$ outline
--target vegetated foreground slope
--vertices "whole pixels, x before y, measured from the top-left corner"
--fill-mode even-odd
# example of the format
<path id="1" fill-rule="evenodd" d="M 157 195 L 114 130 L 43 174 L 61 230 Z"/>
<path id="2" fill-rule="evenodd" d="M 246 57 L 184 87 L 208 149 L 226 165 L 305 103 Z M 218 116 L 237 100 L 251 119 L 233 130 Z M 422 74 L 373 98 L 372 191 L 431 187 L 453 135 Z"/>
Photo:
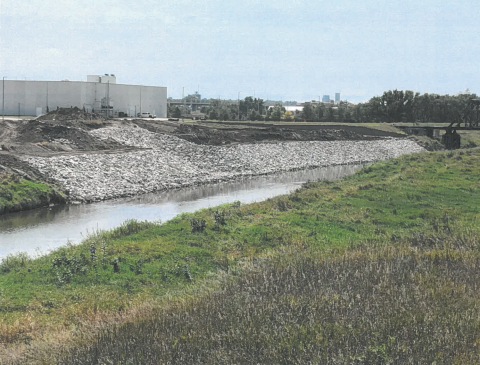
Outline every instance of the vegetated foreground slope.
<path id="1" fill-rule="evenodd" d="M 19 362 L 72 363 L 333 363 L 474 363 L 478 358 L 476 347 L 479 332 L 478 293 L 479 265 L 480 149 L 443 153 L 423 153 L 377 163 L 346 179 L 332 183 L 309 183 L 292 194 L 245 206 L 231 205 L 181 216 L 164 224 L 129 222 L 110 232 L 94 235 L 78 246 L 63 248 L 47 256 L 34 260 L 19 256 L 2 261 L 0 273 L 0 340 L 6 347 L 1 354 Z"/>

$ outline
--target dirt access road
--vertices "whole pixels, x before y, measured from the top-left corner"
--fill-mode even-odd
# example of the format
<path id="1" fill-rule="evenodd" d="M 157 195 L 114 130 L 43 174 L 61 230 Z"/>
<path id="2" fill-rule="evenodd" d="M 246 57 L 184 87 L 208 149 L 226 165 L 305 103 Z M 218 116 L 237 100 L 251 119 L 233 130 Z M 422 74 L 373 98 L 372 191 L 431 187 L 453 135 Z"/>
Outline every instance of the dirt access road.
<path id="1" fill-rule="evenodd" d="M 371 128 L 364 125 L 357 125 L 341 123 L 343 124 L 306 123 L 278 123 L 272 122 L 268 123 L 256 122 L 239 122 L 235 121 L 229 122 L 216 122 L 210 121 L 204 123 L 207 125 L 222 125 L 228 128 L 248 127 L 253 128 L 278 128 L 291 130 L 296 132 L 301 131 L 326 131 L 341 130 L 362 135 L 365 137 L 385 137 L 404 138 L 406 134 L 402 134 L 401 131 L 396 132 L 393 130 L 383 130 L 380 128 Z"/>

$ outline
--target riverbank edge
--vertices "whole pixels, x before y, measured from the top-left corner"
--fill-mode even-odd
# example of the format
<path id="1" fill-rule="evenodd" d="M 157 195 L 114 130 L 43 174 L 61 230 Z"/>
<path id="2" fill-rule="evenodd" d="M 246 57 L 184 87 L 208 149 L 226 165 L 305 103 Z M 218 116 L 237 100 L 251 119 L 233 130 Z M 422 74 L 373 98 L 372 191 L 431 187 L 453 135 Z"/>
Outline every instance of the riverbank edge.
<path id="1" fill-rule="evenodd" d="M 362 160 L 346 163 L 337 163 L 321 165 L 309 165 L 305 167 L 286 169 L 281 169 L 270 172 L 254 174 L 239 174 L 229 177 L 206 180 L 199 182 L 183 183 L 180 187 L 175 187 L 150 191 L 146 191 L 142 193 L 122 194 L 99 200 L 86 200 L 70 199 L 67 191 L 62 191 L 64 187 L 49 183 L 40 181 L 38 182 L 51 189 L 46 196 L 43 194 L 38 197 L 34 193 L 30 196 L 26 197 L 23 201 L 15 203 L 6 202 L 4 205 L 0 205 L 0 215 L 47 207 L 51 204 L 59 205 L 68 204 L 76 205 L 81 204 L 91 204 L 106 201 L 113 201 L 119 199 L 133 197 L 148 194 L 179 190 L 185 188 L 225 182 L 231 182 L 263 176 L 271 176 L 280 173 L 308 170 L 337 166 L 358 165 L 364 165 L 380 161 L 380 159 L 372 159 L 370 160 Z M 22 180 L 27 180 L 29 179 L 18 178 Z"/>
<path id="2" fill-rule="evenodd" d="M 379 155 L 376 157 L 349 161 L 345 163 L 312 163 L 299 167 L 283 167 L 279 166 L 271 171 L 253 173 L 233 172 L 225 176 L 218 177 L 204 176 L 199 179 L 185 179 L 179 183 L 173 184 L 167 184 L 167 186 L 157 186 L 139 191 L 137 188 L 132 191 L 122 192 L 117 192 L 113 189 L 99 197 L 86 196 L 84 197 L 72 196 L 67 186 L 72 179 L 62 181 L 44 173 L 40 173 L 40 181 L 46 185 L 52 187 L 49 195 L 37 197 L 34 191 L 31 196 L 25 196 L 21 203 L 11 203 L 7 202 L 3 210 L 0 209 L 0 215 L 43 207 L 52 204 L 72 204 L 93 203 L 131 197 L 138 196 L 150 193 L 160 193 L 190 187 L 232 181 L 238 181 L 245 179 L 261 176 L 273 175 L 279 173 L 312 169 L 333 166 L 351 165 L 366 164 L 386 159 L 384 156 Z M 21 156 L 22 163 L 27 164 L 33 169 L 38 170 L 32 163 L 33 156 Z M 91 178 L 91 184 L 95 184 L 96 180 Z"/>
<path id="3" fill-rule="evenodd" d="M 53 205 L 68 204 L 68 198 L 66 193 L 61 191 L 61 189 L 51 184 L 41 181 L 36 180 L 34 181 L 20 177 L 14 174 L 10 174 L 4 177 L 0 177 L 0 183 L 2 184 L 0 188 L 0 215 L 36 209 Z"/>
<path id="4" fill-rule="evenodd" d="M 125 146 L 151 148 L 149 151 L 120 154 L 112 154 L 107 158 L 84 153 L 73 157 L 61 156 L 48 158 L 25 156 L 23 160 L 39 170 L 58 185 L 64 187 L 69 193 L 71 201 L 77 203 L 102 201 L 191 186 L 230 181 L 251 176 L 260 176 L 275 173 L 346 164 L 371 162 L 396 157 L 405 153 L 426 151 L 412 140 L 390 138 L 372 141 L 299 141 L 253 144 L 245 144 L 227 147 L 198 145 L 172 136 L 156 133 L 140 128 L 129 129 L 114 127 L 107 127 L 92 132 L 97 138 L 104 139 L 111 138 Z"/>
<path id="5" fill-rule="evenodd" d="M 236 175 L 230 178 L 223 178 L 182 184 L 182 186 L 157 190 L 134 194 L 123 194 L 100 200 L 75 200 L 69 198 L 68 192 L 60 192 L 63 188 L 44 182 L 36 182 L 44 185 L 46 189 L 49 189 L 48 194 L 43 192 L 39 195 L 34 192 L 29 196 L 20 202 L 15 203 L 11 202 L 7 202 L 2 205 L 0 199 L 0 216 L 6 214 L 48 207 L 52 204 L 57 205 L 67 205 L 92 204 L 104 201 L 111 201 L 154 193 L 161 193 L 171 191 L 180 190 L 186 188 L 228 182 L 233 182 L 263 176 L 271 176 L 280 173 L 292 172 L 306 170 L 312 170 L 318 168 L 322 168 L 338 166 L 359 165 L 366 165 L 375 162 L 379 160 L 362 160 L 348 163 L 324 165 L 310 165 L 304 168 L 294 168 L 286 170 L 279 170 L 271 172 L 256 174 L 242 174 Z M 22 181 L 27 181 L 28 179 L 18 178 Z"/>
<path id="6" fill-rule="evenodd" d="M 101 200 L 91 200 L 83 201 L 75 200 L 67 201 L 67 204 L 92 204 L 104 201 L 113 201 L 119 199 L 128 198 L 145 195 L 146 194 L 161 193 L 179 190 L 186 188 L 205 186 L 206 185 L 240 181 L 257 177 L 266 176 L 272 176 L 276 174 L 317 169 L 318 168 L 325 168 L 339 166 L 364 165 L 370 164 L 381 160 L 373 160 L 365 161 L 357 161 L 350 163 L 345 163 L 325 165 L 312 165 L 302 168 L 295 168 L 284 170 L 278 170 L 270 172 L 255 174 L 240 174 L 227 178 L 222 178 L 182 184 L 182 186 L 168 188 L 131 194 L 124 194 Z"/>

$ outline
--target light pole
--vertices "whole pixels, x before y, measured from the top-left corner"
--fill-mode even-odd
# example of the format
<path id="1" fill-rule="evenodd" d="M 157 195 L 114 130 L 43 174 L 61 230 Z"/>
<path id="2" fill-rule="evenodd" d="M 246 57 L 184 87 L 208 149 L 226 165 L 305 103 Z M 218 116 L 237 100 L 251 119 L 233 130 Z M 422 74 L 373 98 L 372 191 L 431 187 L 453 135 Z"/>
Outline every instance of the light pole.
<path id="1" fill-rule="evenodd" d="M 5 93 L 4 94 L 5 87 L 5 83 L 4 85 L 5 79 L 5 75 L 2 80 L 2 121 L 4 121 L 4 107 Z"/>
<path id="2" fill-rule="evenodd" d="M 240 106 L 239 99 L 240 93 L 243 91 L 239 91 L 238 94 L 237 100 L 238 104 L 238 120 L 240 120 Z"/>
<path id="3" fill-rule="evenodd" d="M 140 106 L 139 104 L 140 112 L 140 118 L 142 115 L 142 87 L 140 84 Z"/>
<path id="4" fill-rule="evenodd" d="M 185 103 L 184 91 L 184 87 L 182 87 L 182 104 L 181 113 L 182 123 L 184 122 L 184 118 L 183 118 L 185 111 L 186 108 Z"/>

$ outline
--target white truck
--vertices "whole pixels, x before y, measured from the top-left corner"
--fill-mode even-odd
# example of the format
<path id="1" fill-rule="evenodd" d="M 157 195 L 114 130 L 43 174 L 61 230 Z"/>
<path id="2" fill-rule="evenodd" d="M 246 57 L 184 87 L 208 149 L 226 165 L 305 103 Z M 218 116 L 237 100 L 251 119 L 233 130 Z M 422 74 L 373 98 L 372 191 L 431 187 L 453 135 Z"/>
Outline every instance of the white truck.
<path id="1" fill-rule="evenodd" d="M 139 113 L 138 112 L 137 117 L 144 118 L 156 118 L 156 115 L 152 114 L 149 112 L 141 112 L 143 113 Z"/>

